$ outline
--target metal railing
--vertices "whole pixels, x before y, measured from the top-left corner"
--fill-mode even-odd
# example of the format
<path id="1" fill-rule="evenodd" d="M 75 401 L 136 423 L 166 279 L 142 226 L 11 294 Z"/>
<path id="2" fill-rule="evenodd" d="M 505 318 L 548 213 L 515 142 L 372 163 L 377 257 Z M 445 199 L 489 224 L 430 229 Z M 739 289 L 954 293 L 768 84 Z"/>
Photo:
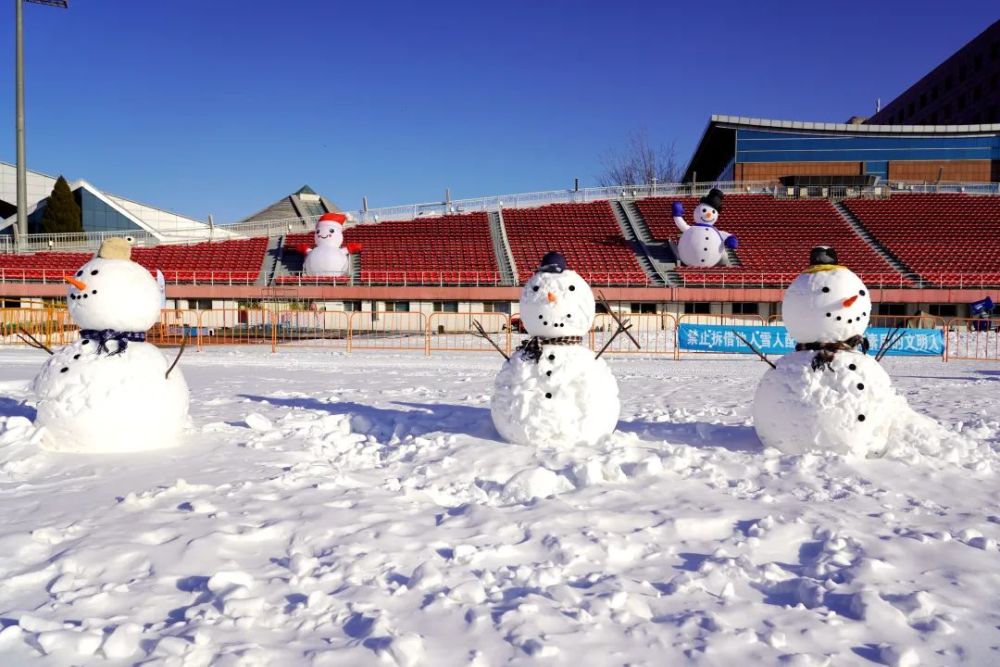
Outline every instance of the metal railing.
<path id="1" fill-rule="evenodd" d="M 665 183 L 556 190 L 488 196 L 439 202 L 428 202 L 352 211 L 356 225 L 393 220 L 420 219 L 444 215 L 494 211 L 506 208 L 528 208 L 561 203 L 582 203 L 612 199 L 639 199 L 651 197 L 676 197 L 700 195 L 715 187 L 727 194 L 766 194 L 779 198 L 871 198 L 913 193 L 959 193 L 995 196 L 1000 195 L 1000 183 L 881 181 L 872 186 L 856 187 L 832 186 L 784 186 L 772 181 Z M 30 234 L 22 237 L 19 252 L 32 252 L 48 250 L 94 250 L 106 238 L 116 236 L 132 236 L 136 245 L 183 244 L 247 237 L 271 236 L 310 231 L 318 216 L 307 216 L 303 218 L 286 218 L 172 229 L 168 231 L 153 233 L 135 229 L 74 234 Z M 12 238 L 0 234 L 0 253 L 15 252 Z"/>

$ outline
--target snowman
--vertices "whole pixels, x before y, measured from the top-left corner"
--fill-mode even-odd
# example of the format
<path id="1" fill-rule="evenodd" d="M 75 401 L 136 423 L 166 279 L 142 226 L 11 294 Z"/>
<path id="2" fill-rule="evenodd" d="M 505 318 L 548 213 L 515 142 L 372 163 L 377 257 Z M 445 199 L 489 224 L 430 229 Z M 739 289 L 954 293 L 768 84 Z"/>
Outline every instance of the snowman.
<path id="1" fill-rule="evenodd" d="M 309 276 L 348 276 L 349 264 L 349 255 L 361 251 L 361 244 L 350 244 L 344 245 L 343 226 L 348 218 L 344 213 L 325 213 L 317 221 L 314 236 L 315 247 L 303 249 L 306 255 L 304 266 L 304 273 Z"/>
<path id="2" fill-rule="evenodd" d="M 737 238 L 726 232 L 719 230 L 715 227 L 722 209 L 723 192 L 714 188 L 702 198 L 694 213 L 695 221 L 694 225 L 688 225 L 683 217 L 684 213 L 682 202 L 673 202 L 673 219 L 681 234 L 677 247 L 679 258 L 684 265 L 704 268 L 717 266 L 726 256 L 726 248 L 735 250 L 738 246 Z"/>
<path id="3" fill-rule="evenodd" d="M 779 359 L 775 368 L 766 372 L 757 389 L 753 403 L 754 427 L 763 444 L 791 454 L 817 450 L 864 456 L 879 456 L 885 453 L 895 431 L 932 421 L 911 411 L 903 397 L 896 393 L 889 377 L 878 361 L 866 354 L 868 346 L 863 334 L 869 322 L 872 304 L 868 288 L 852 271 L 838 264 L 835 250 L 827 247 L 813 248 L 809 267 L 790 284 L 783 298 L 782 316 L 788 332 L 796 341 L 796 351 Z"/>
<path id="4" fill-rule="evenodd" d="M 582 343 L 595 318 L 595 299 L 590 286 L 575 272 L 567 269 L 564 256 L 551 251 L 543 259 L 541 265 L 523 288 L 520 298 L 520 318 L 530 336 L 506 362 L 496 377 L 491 406 L 493 422 L 501 436 L 512 443 L 536 445 L 567 446 L 578 444 L 592 444 L 614 431 L 620 412 L 617 383 L 608 366 Z"/>
<path id="5" fill-rule="evenodd" d="M 131 247 L 124 238 L 105 239 L 97 255 L 66 280 L 68 284 L 68 312 L 80 329 L 80 340 L 53 353 L 34 381 L 33 389 L 38 399 L 36 424 L 42 431 L 42 447 L 56 451 L 89 453 L 96 452 L 118 453 L 159 449 L 177 445 L 187 422 L 189 391 L 179 368 L 170 369 L 167 361 L 157 348 L 145 342 L 145 332 L 160 320 L 161 292 L 150 272 L 130 259 Z"/>

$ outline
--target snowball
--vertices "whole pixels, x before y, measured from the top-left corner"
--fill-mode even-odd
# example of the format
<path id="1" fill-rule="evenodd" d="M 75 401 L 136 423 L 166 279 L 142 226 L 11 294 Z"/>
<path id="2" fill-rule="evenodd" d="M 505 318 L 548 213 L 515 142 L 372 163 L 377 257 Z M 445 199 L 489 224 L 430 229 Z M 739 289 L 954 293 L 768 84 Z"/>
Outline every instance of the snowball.
<path id="1" fill-rule="evenodd" d="M 244 420 L 248 427 L 256 431 L 268 431 L 272 429 L 272 422 L 264 416 L 258 413 L 252 413 L 247 415 Z"/>
<path id="2" fill-rule="evenodd" d="M 63 348 L 49 358 L 34 381 L 33 388 L 39 399 L 35 424 L 43 429 L 42 447 L 55 451 L 86 453 L 114 453 L 147 451 L 175 446 L 180 443 L 183 429 L 187 423 L 189 392 L 182 372 L 177 367 L 165 378 L 169 363 L 155 346 L 131 341 L 123 353 L 112 356 L 97 353 L 97 342 L 82 340 Z"/>
<path id="3" fill-rule="evenodd" d="M 538 498 L 545 498 L 553 496 L 573 488 L 572 484 L 564 477 L 552 471 L 545 468 L 538 467 L 521 471 L 513 476 L 504 484 L 501 497 L 504 502 L 509 504 L 522 503 Z"/>
<path id="4" fill-rule="evenodd" d="M 538 363 L 518 353 L 505 363 L 495 380 L 491 409 L 494 424 L 501 436 L 510 442 L 540 446 L 567 446 L 577 444 L 592 444 L 614 431 L 620 412 L 617 383 L 609 368 L 602 359 L 595 359 L 592 351 L 581 346 L 550 346 L 542 347 L 542 355 Z"/>

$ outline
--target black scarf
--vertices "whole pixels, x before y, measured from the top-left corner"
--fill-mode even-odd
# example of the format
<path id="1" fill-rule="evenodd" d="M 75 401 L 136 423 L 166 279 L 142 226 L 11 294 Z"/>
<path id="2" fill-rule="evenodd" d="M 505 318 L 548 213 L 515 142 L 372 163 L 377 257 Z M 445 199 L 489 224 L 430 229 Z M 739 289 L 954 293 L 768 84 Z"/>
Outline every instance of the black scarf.
<path id="1" fill-rule="evenodd" d="M 129 341 L 136 342 L 145 342 L 147 335 L 143 332 L 126 332 L 109 329 L 103 330 L 80 330 L 81 339 L 97 341 L 98 345 L 97 350 L 98 354 L 108 354 L 108 356 L 115 356 L 123 353 L 126 349 Z M 116 341 L 118 345 L 116 350 L 112 352 L 108 349 L 107 343 L 112 340 Z"/>
<path id="2" fill-rule="evenodd" d="M 538 337 L 536 336 L 525 340 L 520 344 L 516 351 L 521 352 L 523 356 L 537 363 L 540 361 L 543 346 L 548 345 L 557 345 L 561 346 L 570 345 L 578 345 L 582 343 L 582 336 L 570 336 L 547 338 Z"/>
<path id="3" fill-rule="evenodd" d="M 865 354 L 869 351 L 870 344 L 867 338 L 860 335 L 856 335 L 846 340 L 829 343 L 816 342 L 808 343 L 798 343 L 795 347 L 795 351 L 811 350 L 817 352 L 811 364 L 812 370 L 820 370 L 824 368 L 832 370 L 831 363 L 837 351 L 847 351 L 852 350 L 860 346 Z"/>

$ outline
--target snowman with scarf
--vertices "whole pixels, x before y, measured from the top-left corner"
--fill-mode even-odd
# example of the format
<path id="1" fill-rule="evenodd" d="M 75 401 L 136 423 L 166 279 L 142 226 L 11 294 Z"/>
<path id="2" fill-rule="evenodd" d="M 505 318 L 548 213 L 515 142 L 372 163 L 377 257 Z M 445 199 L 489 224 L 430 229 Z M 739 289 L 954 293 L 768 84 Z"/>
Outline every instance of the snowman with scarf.
<path id="1" fill-rule="evenodd" d="M 873 306 L 869 290 L 856 274 L 838 263 L 837 254 L 830 246 L 812 249 L 809 267 L 788 286 L 783 299 L 782 314 L 786 329 L 796 342 L 795 351 L 781 358 L 761 379 L 752 402 L 754 427 L 763 444 L 789 454 L 817 451 L 863 456 L 882 456 L 891 448 L 911 447 L 925 453 L 938 453 L 942 444 L 955 437 L 931 419 L 912 410 L 904 397 L 896 392 L 878 357 L 868 356 L 868 341 L 864 336 Z"/>
<path id="2" fill-rule="evenodd" d="M 687 266 L 705 268 L 717 266 L 726 256 L 726 248 L 735 250 L 738 246 L 737 238 L 726 232 L 719 230 L 715 226 L 722 210 L 723 192 L 713 187 L 700 201 L 694 212 L 695 224 L 689 225 L 684 219 L 684 211 L 682 202 L 674 202 L 672 207 L 673 220 L 681 233 L 677 248 L 680 261 Z"/>
<path id="3" fill-rule="evenodd" d="M 578 444 L 593 444 L 615 430 L 620 411 L 617 383 L 607 364 L 583 344 L 595 319 L 595 298 L 590 286 L 575 272 L 568 269 L 565 258 L 557 251 L 544 255 L 540 266 L 523 288 L 520 298 L 520 318 L 529 336 L 506 362 L 496 377 L 491 406 L 493 422 L 500 435 L 511 443 L 544 446 L 570 446 Z"/>
<path id="4" fill-rule="evenodd" d="M 336 277 L 349 275 L 349 255 L 362 251 L 362 245 L 358 243 L 344 244 L 343 227 L 349 216 L 338 212 L 330 212 L 322 215 L 317 221 L 314 233 L 314 247 L 305 246 L 299 249 L 305 254 L 304 273 L 308 276 L 324 277 L 331 276 Z"/>
<path id="5" fill-rule="evenodd" d="M 32 384 L 38 400 L 35 425 L 42 430 L 42 447 L 56 451 L 121 453 L 159 449 L 178 445 L 188 420 L 189 393 L 182 372 L 168 362 L 156 347 L 146 342 L 146 332 L 160 319 L 161 293 L 156 281 L 146 269 L 131 260 L 131 246 L 124 238 L 105 239 L 97 255 L 71 276 L 67 276 L 69 317 L 80 327 L 80 340 L 53 353 Z"/>

